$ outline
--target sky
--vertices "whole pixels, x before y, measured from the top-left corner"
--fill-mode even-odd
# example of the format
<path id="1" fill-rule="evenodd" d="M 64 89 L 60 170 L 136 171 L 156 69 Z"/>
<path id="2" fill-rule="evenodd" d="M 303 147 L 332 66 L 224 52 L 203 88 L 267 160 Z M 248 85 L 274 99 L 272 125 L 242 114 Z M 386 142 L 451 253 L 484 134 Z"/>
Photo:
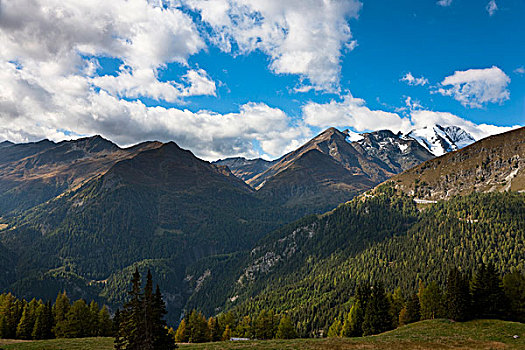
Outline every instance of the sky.
<path id="1" fill-rule="evenodd" d="M 213 0 L 0 0 L 0 141 L 29 142 L 46 138 L 57 141 L 99 134 L 124 147 L 147 140 L 174 141 L 203 159 L 212 160 L 234 156 L 276 158 L 294 149 L 329 126 L 363 132 L 385 129 L 404 132 L 435 124 L 460 126 L 478 139 L 525 124 L 525 0 L 515 0 Z"/>

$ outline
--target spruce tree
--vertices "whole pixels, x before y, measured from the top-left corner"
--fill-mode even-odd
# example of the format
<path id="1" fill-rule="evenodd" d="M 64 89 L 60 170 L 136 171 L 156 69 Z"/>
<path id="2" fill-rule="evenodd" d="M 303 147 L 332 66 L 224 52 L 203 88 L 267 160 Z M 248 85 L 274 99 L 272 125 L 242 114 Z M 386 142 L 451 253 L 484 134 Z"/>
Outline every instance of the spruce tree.
<path id="1" fill-rule="evenodd" d="M 418 295 L 414 293 L 407 301 L 405 307 L 401 311 L 399 317 L 399 325 L 405 325 L 411 323 L 416 322 L 420 320 L 420 310 L 419 299 Z"/>
<path id="2" fill-rule="evenodd" d="M 143 318 L 143 298 L 140 287 L 141 285 L 140 275 L 137 267 L 132 275 L 131 284 L 132 286 L 130 291 L 128 292 L 129 296 L 129 301 L 124 305 L 124 309 L 121 314 L 121 331 L 120 331 L 123 341 L 126 350 L 142 350 L 143 348 L 144 325 Z"/>
<path id="3" fill-rule="evenodd" d="M 56 337 L 61 338 L 59 337 L 64 337 L 65 331 L 65 326 L 66 316 L 69 311 L 70 307 L 70 301 L 65 291 L 58 294 L 53 307 L 53 312 L 54 324 L 53 331 Z"/>
<path id="4" fill-rule="evenodd" d="M 509 315 L 509 319 L 520 322 L 525 323 L 525 275 L 517 270 L 512 272 L 505 275 L 503 279 L 503 285 L 505 294 L 509 302 L 510 309 Z"/>
<path id="5" fill-rule="evenodd" d="M 441 290 L 436 282 L 432 281 L 427 287 L 422 286 L 419 293 L 421 319 L 432 319 L 439 318 L 444 316 L 444 312 L 443 297 Z"/>
<path id="6" fill-rule="evenodd" d="M 363 331 L 363 335 L 367 335 L 378 334 L 386 331 L 392 329 L 392 324 L 390 314 L 390 305 L 386 296 L 382 282 L 375 282 L 371 289 L 370 300 L 368 301 L 362 326 Z"/>
<path id="7" fill-rule="evenodd" d="M 486 267 L 483 263 L 475 275 L 471 284 L 471 289 L 473 305 L 473 309 L 475 310 L 475 316 L 481 318 L 499 318 L 504 316 L 507 311 L 507 300 L 503 288 L 502 280 L 496 271 L 493 264 L 489 263 Z"/>
<path id="8" fill-rule="evenodd" d="M 157 284 L 155 293 L 153 296 L 153 306 L 152 313 L 154 348 L 156 350 L 168 350 L 175 349 L 176 347 L 173 336 L 169 333 L 167 325 L 164 317 L 167 313 L 166 309 L 159 286 Z"/>
<path id="9" fill-rule="evenodd" d="M 98 327 L 96 336 L 108 337 L 114 335 L 113 328 L 113 324 L 108 308 L 104 305 L 100 310 L 97 316 L 98 321 L 97 322 Z"/>
<path id="10" fill-rule="evenodd" d="M 35 312 L 35 321 L 31 335 L 31 338 L 35 340 L 44 339 L 44 336 L 46 324 L 45 314 L 46 306 L 41 302 L 40 302 Z"/>
<path id="11" fill-rule="evenodd" d="M 464 321 L 469 318 L 471 306 L 471 301 L 469 287 L 469 280 L 456 268 L 454 268 L 449 271 L 445 295 L 446 313 L 447 317 L 456 321 Z"/>

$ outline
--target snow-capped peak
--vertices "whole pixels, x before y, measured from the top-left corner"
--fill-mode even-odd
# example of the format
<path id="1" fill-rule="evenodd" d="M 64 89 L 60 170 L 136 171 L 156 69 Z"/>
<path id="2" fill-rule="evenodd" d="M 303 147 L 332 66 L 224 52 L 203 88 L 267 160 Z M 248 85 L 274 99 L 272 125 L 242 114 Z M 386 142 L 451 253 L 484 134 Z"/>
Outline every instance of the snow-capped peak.
<path id="1" fill-rule="evenodd" d="M 424 127 L 419 129 L 411 130 L 406 136 L 414 139 L 433 154 L 436 156 L 440 156 L 446 153 L 457 150 L 473 143 L 476 141 L 471 135 L 459 127 L 455 126 L 451 126 L 443 127 L 436 124 L 436 125 Z"/>

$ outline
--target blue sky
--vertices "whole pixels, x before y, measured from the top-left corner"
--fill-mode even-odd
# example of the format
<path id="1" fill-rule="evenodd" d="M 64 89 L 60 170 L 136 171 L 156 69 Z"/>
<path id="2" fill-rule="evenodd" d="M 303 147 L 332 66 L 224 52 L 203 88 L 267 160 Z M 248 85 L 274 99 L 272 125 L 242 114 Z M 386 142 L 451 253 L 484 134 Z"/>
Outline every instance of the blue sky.
<path id="1" fill-rule="evenodd" d="M 100 0 L 38 1 L 0 2 L 0 67 L 4 72 L 0 77 L 0 138 L 21 142 L 45 138 L 57 140 L 94 134 L 100 134 L 122 145 L 153 139 L 174 141 L 207 159 L 235 156 L 274 158 L 294 148 L 329 125 L 361 132 L 386 128 L 403 132 L 435 123 L 459 125 L 478 138 L 525 124 L 525 2 L 521 0 L 362 1 L 352 0 L 331 1 L 181 0 L 116 0 L 110 4 Z"/>

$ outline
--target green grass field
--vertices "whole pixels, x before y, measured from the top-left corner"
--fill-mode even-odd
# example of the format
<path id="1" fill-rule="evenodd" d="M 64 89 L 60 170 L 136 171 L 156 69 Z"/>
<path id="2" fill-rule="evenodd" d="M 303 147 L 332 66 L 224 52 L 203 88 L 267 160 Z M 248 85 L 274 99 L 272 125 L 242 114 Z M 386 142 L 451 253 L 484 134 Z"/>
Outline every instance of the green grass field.
<path id="1" fill-rule="evenodd" d="M 237 342 L 225 342 L 198 344 L 181 344 L 180 348 L 184 350 L 201 350 L 208 349 L 212 350 L 227 349 L 259 349 L 263 350 L 280 349 L 388 349 L 399 350 L 421 349 L 525 349 L 525 324 L 492 320 L 479 320 L 462 323 L 458 323 L 445 320 L 430 320 L 416 323 L 376 336 L 357 338 L 299 339 L 289 340 L 251 341 Z M 113 348 L 113 338 L 86 338 L 84 339 L 66 339 L 12 343 L 0 340 L 0 349 L 33 350 L 108 350 Z M 515 334 L 518 338 L 514 339 Z"/>

